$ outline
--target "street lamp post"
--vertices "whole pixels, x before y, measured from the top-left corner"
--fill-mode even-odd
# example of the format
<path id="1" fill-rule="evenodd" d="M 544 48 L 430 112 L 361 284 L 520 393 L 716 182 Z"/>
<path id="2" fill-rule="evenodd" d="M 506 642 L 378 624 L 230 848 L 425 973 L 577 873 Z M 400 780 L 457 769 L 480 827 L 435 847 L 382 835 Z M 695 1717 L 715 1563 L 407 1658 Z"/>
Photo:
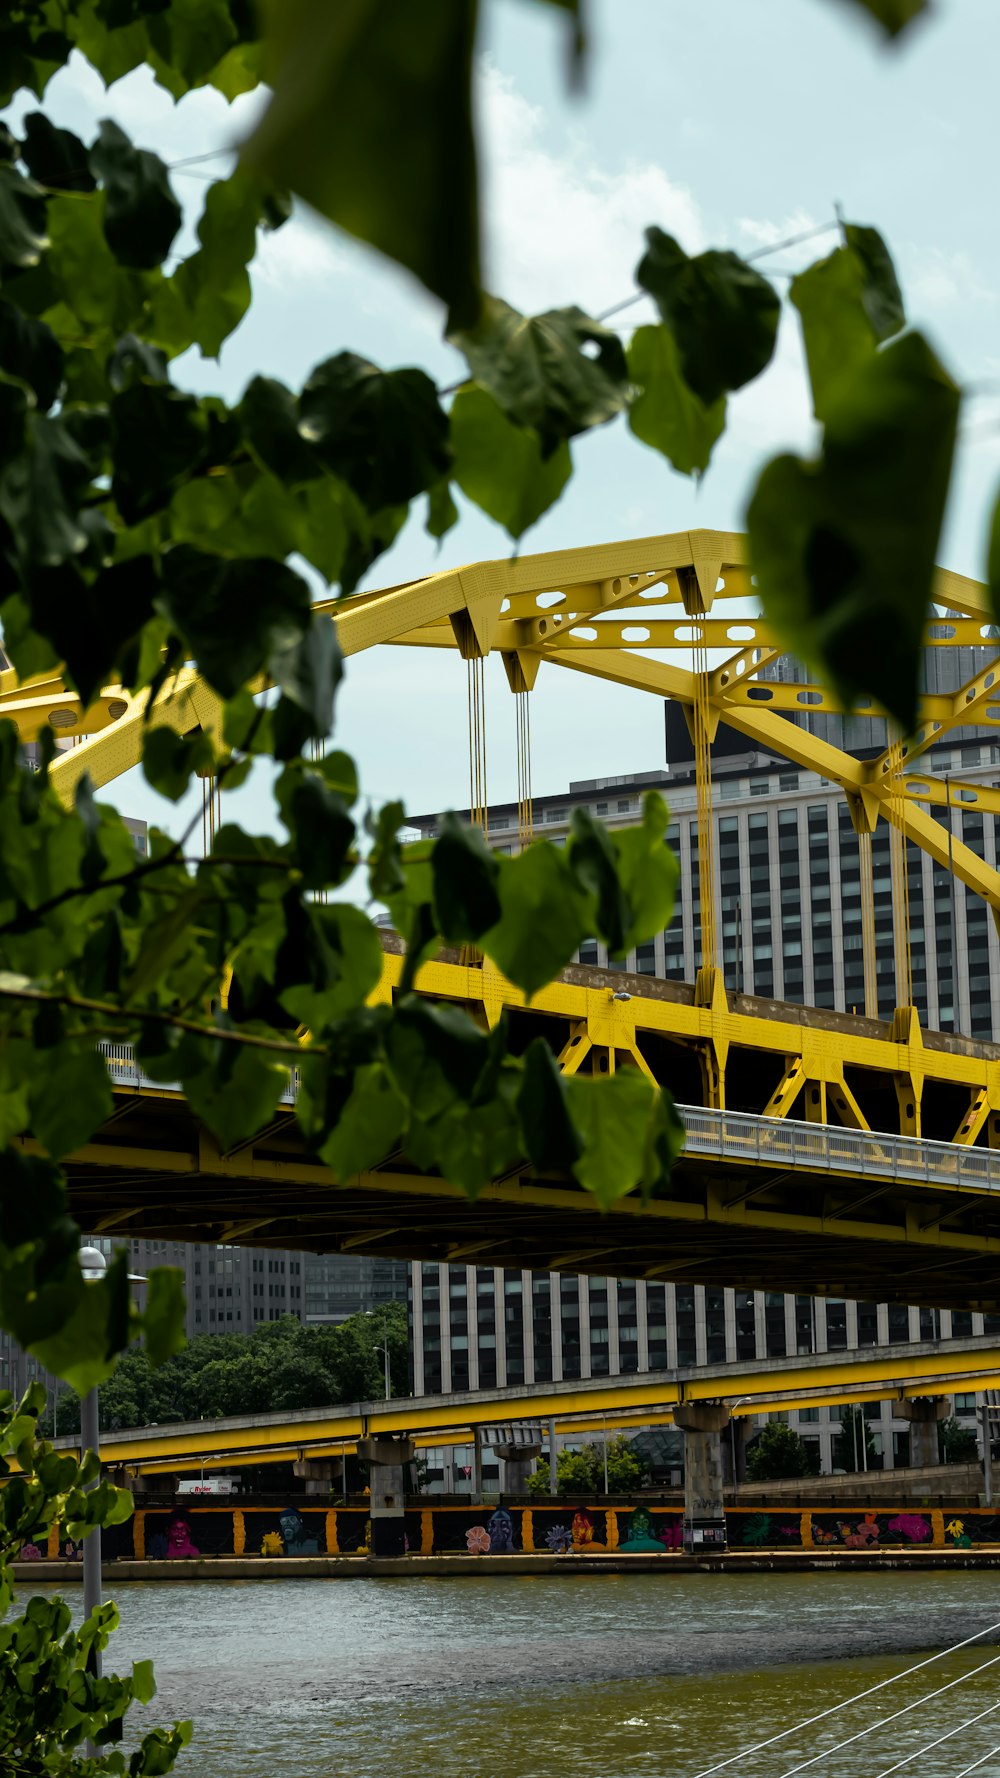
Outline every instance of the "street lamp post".
<path id="1" fill-rule="evenodd" d="M 729 1424 L 732 1471 L 733 1497 L 734 1507 L 738 1502 L 738 1469 L 737 1446 L 735 1427 L 735 1409 L 747 1402 L 750 1398 L 739 1398 L 730 1404 L 730 1420 Z"/>
<path id="2" fill-rule="evenodd" d="M 83 1570 L 84 1614 L 85 1618 L 101 1605 L 101 1529 L 98 1525 L 83 1543 Z M 99 1457 L 99 1408 L 98 1389 L 95 1385 L 84 1396 L 81 1403 L 81 1461 L 89 1450 Z M 88 1283 L 98 1283 L 107 1271 L 106 1256 L 96 1247 L 86 1246 L 80 1250 L 79 1258 L 84 1280 Z M 101 1655 L 95 1649 L 96 1676 L 101 1677 Z M 96 1479 L 89 1487 L 97 1486 Z"/>
<path id="3" fill-rule="evenodd" d="M 382 1329 L 382 1348 L 384 1360 L 384 1388 L 386 1401 L 391 1400 L 391 1383 L 387 1320 L 383 1317 L 381 1325 Z M 364 1312 L 370 1317 L 374 1317 L 374 1311 L 370 1309 Z"/>
<path id="4" fill-rule="evenodd" d="M 85 1619 L 101 1606 L 102 1600 L 102 1565 L 101 1528 L 98 1524 L 83 1541 L 83 1611 Z M 99 1460 L 99 1404 L 98 1389 L 95 1384 L 81 1400 L 81 1462 L 88 1451 L 93 1451 Z M 107 1270 L 107 1258 L 97 1247 L 87 1246 L 80 1249 L 79 1260 L 85 1283 L 98 1283 Z M 102 1654 L 95 1641 L 91 1646 L 88 1667 L 96 1679 L 102 1678 Z M 89 1740 L 86 1745 L 89 1757 L 96 1757 L 99 1750 Z M 88 1487 L 95 1488 L 99 1479 L 99 1475 Z"/>

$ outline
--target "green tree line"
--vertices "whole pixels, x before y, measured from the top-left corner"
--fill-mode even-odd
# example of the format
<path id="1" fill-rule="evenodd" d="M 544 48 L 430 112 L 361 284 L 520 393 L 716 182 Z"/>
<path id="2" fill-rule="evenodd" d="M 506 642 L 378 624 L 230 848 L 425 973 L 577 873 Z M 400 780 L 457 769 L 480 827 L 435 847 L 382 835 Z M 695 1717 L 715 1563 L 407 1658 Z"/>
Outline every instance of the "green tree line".
<path id="1" fill-rule="evenodd" d="M 604 1492 L 604 1446 L 601 1441 L 585 1444 L 580 1450 L 559 1450 L 557 1457 L 557 1490 L 560 1495 L 596 1494 Z M 608 1492 L 625 1493 L 643 1485 L 649 1478 L 649 1465 L 625 1434 L 619 1434 L 607 1441 L 607 1462 Z M 539 1460 L 535 1471 L 528 1481 L 528 1491 L 535 1495 L 548 1495 L 550 1479 L 550 1463 L 544 1458 Z"/>
<path id="2" fill-rule="evenodd" d="M 384 1338 L 388 1340 L 392 1394 L 404 1395 L 409 1391 L 406 1306 L 395 1302 L 370 1314 L 357 1313 L 338 1325 L 306 1326 L 292 1315 L 259 1326 L 248 1334 L 204 1334 L 156 1368 L 142 1348 L 135 1345 L 123 1354 L 114 1373 L 100 1391 L 100 1421 L 103 1430 L 300 1409 L 384 1397 Z M 80 1424 L 80 1400 L 75 1391 L 65 1390 L 59 1394 L 54 1421 L 48 1414 L 42 1427 L 46 1435 L 77 1432 Z"/>

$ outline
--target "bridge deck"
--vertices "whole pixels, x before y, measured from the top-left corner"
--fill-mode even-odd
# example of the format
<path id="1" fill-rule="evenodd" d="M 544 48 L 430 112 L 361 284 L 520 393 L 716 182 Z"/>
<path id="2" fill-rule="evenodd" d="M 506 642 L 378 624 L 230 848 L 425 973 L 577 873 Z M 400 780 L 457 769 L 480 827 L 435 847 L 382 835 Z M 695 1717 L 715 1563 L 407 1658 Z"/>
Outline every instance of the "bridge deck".
<path id="1" fill-rule="evenodd" d="M 231 1153 L 222 1154 L 178 1092 L 143 1080 L 127 1048 L 106 1046 L 115 1092 L 114 1117 L 69 1163 L 73 1209 L 89 1232 L 524 1267 L 1000 1311 L 1000 1046 L 909 1027 L 902 1040 L 889 1024 L 737 995 L 702 1007 L 688 985 L 590 968 L 571 967 L 530 1004 L 492 968 L 468 968 L 446 954 L 420 971 L 419 990 L 494 1022 L 504 1013 L 515 1053 L 540 1033 L 573 1070 L 632 1065 L 670 1086 L 683 1108 L 689 1140 L 666 1193 L 645 1208 L 630 1196 L 606 1213 L 570 1178 L 537 1177 L 526 1167 L 495 1181 L 472 1203 L 458 1190 L 397 1158 L 342 1185 L 302 1146 L 289 1091 L 269 1128 Z M 388 934 L 380 998 L 392 997 L 402 968 L 397 940 Z M 704 1102 L 710 1081 L 721 1082 L 726 1110 Z"/>

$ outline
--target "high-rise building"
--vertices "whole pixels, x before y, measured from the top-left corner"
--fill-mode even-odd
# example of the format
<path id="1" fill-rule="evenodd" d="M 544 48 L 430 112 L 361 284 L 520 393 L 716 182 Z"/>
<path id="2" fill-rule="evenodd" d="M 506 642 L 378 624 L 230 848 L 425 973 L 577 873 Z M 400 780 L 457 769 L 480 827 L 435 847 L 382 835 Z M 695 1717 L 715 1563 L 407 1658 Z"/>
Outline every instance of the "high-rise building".
<path id="1" fill-rule="evenodd" d="M 416 1264 L 411 1267 L 411 1347 L 414 1391 L 456 1390 L 826 1351 L 1000 1331 L 1000 1316 L 677 1284 Z M 771 753 L 750 750 L 744 738 L 720 725 L 712 757 L 718 959 L 729 990 L 843 1011 L 865 1010 L 859 843 L 840 787 Z M 670 804 L 669 838 L 681 861 L 678 901 L 670 927 L 616 962 L 596 940 L 581 947 L 580 963 L 692 982 L 701 963 L 697 808 L 693 749 L 682 711 L 666 705 L 668 769 L 571 783 L 566 791 L 534 798 L 535 832 L 563 844 L 575 809 L 582 808 L 614 828 L 638 821 L 644 791 L 660 789 Z M 909 844 L 906 850 L 914 1002 L 924 1025 L 990 1039 L 1000 1028 L 1000 942 L 987 906 L 926 854 Z M 895 1005 L 892 895 L 887 824 L 880 821 L 872 840 L 876 973 L 880 1016 L 887 1017 Z M 927 766 L 939 778 L 954 774 L 965 784 L 1000 787 L 1000 746 L 975 729 L 956 729 L 928 752 Z M 824 739 L 859 755 L 875 755 L 888 743 L 883 719 L 812 714 L 806 709 L 794 719 Z M 982 669 L 992 649 L 927 650 L 924 680 L 929 691 L 950 691 Z M 994 824 L 970 806 L 929 810 L 991 866 L 998 863 Z M 818 1447 L 824 1470 L 830 1470 L 841 1410 L 834 1407 L 781 1415 Z M 881 1463 L 905 1462 L 910 1434 L 886 1404 L 868 1404 Z M 517 804 L 490 805 L 490 843 L 508 855 L 518 849 Z M 802 682 L 801 668 L 785 658 L 770 665 L 760 681 Z M 410 817 L 421 836 L 434 834 L 440 816 Z M 957 1411 L 972 1411 L 972 1398 L 959 1397 Z"/>

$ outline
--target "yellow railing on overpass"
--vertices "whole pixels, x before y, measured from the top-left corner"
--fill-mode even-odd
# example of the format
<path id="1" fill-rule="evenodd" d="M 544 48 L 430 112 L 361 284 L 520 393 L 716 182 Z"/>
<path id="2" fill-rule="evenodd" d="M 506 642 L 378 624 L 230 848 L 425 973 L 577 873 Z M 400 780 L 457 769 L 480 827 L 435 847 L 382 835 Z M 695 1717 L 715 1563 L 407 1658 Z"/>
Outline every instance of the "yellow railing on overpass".
<path id="1" fill-rule="evenodd" d="M 510 1388 L 352 1404 L 337 1407 L 111 1431 L 101 1436 L 104 1463 L 170 1470 L 178 1467 L 319 1457 L 368 1436 L 410 1435 L 426 1445 L 468 1441 L 473 1426 L 554 1417 L 563 1432 L 592 1432 L 600 1425 L 645 1425 L 664 1420 L 678 1404 L 726 1398 L 740 1402 L 736 1412 L 750 1415 L 793 1405 L 799 1407 L 859 1399 L 886 1399 L 938 1394 L 958 1385 L 970 1393 L 992 1385 L 1000 1372 L 1000 1343 L 984 1338 L 918 1344 L 874 1351 L 822 1354 Z M 57 1448 L 74 1448 L 73 1438 L 54 1440 Z"/>

